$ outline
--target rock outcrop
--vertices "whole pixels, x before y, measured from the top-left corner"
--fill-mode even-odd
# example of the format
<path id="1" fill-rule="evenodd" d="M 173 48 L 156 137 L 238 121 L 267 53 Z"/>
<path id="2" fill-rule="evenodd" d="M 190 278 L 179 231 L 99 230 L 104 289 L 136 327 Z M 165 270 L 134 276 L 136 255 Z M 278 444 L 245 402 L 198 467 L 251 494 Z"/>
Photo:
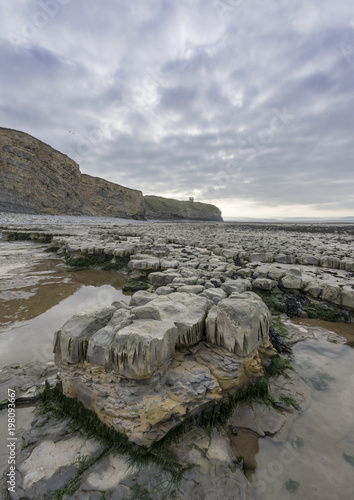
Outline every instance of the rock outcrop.
<path id="1" fill-rule="evenodd" d="M 209 325 L 206 338 L 206 319 L 210 305 L 207 298 L 192 293 L 176 292 L 164 296 L 140 291 L 133 296 L 129 305 L 119 302 L 74 316 L 55 335 L 54 344 L 55 360 L 60 367 L 64 394 L 78 398 L 83 404 L 97 413 L 100 419 L 127 435 L 131 441 L 141 445 L 148 445 L 161 438 L 172 428 L 182 422 L 188 414 L 224 397 L 223 391 L 235 389 L 250 377 L 263 375 L 258 349 L 269 347 L 268 331 L 271 324 L 271 317 L 267 308 L 257 296 L 250 292 L 226 299 L 217 306 L 214 336 Z M 224 331 L 225 325 L 232 330 Z M 241 348 L 233 348 L 240 343 Z"/>
<path id="2" fill-rule="evenodd" d="M 173 220 L 195 220 L 218 221 L 222 221 L 221 211 L 214 205 L 197 202 L 183 201 L 155 196 L 144 196 L 146 208 L 146 217 L 149 219 L 164 220 L 168 219 Z"/>
<path id="3" fill-rule="evenodd" d="M 132 189 L 95 177 L 81 173 L 78 164 L 66 155 L 26 133 L 0 127 L 0 212 L 36 214 L 105 216 L 138 219 L 150 218 L 155 219 L 222 220 L 220 210 L 213 205 L 180 201 L 151 196 L 144 198 L 141 191 Z"/>

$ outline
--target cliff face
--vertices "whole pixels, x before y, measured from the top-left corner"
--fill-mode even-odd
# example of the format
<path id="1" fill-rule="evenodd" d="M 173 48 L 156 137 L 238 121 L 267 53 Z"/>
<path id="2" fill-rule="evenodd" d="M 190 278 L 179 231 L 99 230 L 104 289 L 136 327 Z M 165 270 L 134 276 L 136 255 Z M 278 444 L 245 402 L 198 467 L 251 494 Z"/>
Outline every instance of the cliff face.
<path id="1" fill-rule="evenodd" d="M 9 212 L 84 215 L 88 213 L 85 207 L 85 202 L 80 188 L 81 174 L 78 165 L 67 156 L 55 150 L 46 144 L 25 133 L 4 128 L 0 128 L 0 211 Z"/>
<path id="2" fill-rule="evenodd" d="M 181 220 L 194 220 L 217 221 L 222 221 L 221 211 L 214 205 L 196 202 L 182 201 L 156 196 L 144 196 L 146 211 L 146 216 L 148 219 Z"/>
<path id="3" fill-rule="evenodd" d="M 145 217 L 144 199 L 140 191 L 134 190 L 97 178 L 81 174 L 78 164 L 67 156 L 54 149 L 48 145 L 25 133 L 0 127 L 0 211 L 9 212 L 60 215 L 83 215 L 110 216 L 141 219 Z"/>
<path id="4" fill-rule="evenodd" d="M 141 191 L 136 190 L 124 187 L 97 177 L 93 177 L 82 173 L 81 180 L 82 190 L 92 215 L 104 215 L 114 217 L 130 218 L 139 219 L 145 218 L 145 208 L 144 199 Z"/>
<path id="5" fill-rule="evenodd" d="M 7 212 L 58 215 L 82 215 L 105 216 L 139 219 L 188 220 L 222 220 L 220 210 L 212 205 L 180 201 L 154 196 L 143 197 L 142 192 L 121 186 L 102 179 L 81 173 L 78 164 L 70 158 L 37 139 L 23 132 L 0 127 L 0 212 Z"/>

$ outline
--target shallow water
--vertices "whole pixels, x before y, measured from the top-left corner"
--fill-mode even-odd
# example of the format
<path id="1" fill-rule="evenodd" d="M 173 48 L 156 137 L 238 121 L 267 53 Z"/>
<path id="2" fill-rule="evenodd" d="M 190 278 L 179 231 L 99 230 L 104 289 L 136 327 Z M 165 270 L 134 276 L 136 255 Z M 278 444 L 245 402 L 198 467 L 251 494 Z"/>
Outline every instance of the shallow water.
<path id="1" fill-rule="evenodd" d="M 292 320 L 293 324 L 302 325 L 313 327 L 320 327 L 338 334 L 343 337 L 347 340 L 347 345 L 354 347 L 354 323 L 350 323 L 332 322 L 322 320 L 305 318 L 298 319 Z"/>
<path id="2" fill-rule="evenodd" d="M 323 339 L 315 340 L 310 339 L 299 343 L 293 348 L 294 356 L 292 365 L 311 388 L 311 396 L 308 406 L 302 411 L 286 434 L 277 438 L 264 438 L 258 440 L 259 450 L 255 458 L 257 466 L 251 480 L 256 499 L 269 500 L 279 499 L 344 500 L 353 498 L 354 478 L 354 467 L 350 462 L 350 457 L 354 456 L 354 350 L 345 345 L 331 343 Z"/>
<path id="3" fill-rule="evenodd" d="M 110 304 L 114 301 L 127 299 L 120 290 L 127 278 L 114 271 L 88 270 L 77 271 L 69 269 L 63 265 L 62 260 L 44 252 L 45 246 L 28 242 L 0 243 L 0 367 L 13 363 L 24 364 L 32 360 L 47 361 L 53 359 L 52 346 L 54 333 L 74 314 L 96 306 Z"/>

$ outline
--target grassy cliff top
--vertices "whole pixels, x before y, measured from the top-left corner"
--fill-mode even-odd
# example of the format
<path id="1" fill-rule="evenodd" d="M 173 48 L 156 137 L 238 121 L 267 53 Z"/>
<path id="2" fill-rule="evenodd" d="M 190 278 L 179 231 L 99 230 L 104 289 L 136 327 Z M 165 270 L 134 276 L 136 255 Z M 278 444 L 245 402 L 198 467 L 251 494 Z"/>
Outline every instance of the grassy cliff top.
<path id="1" fill-rule="evenodd" d="M 146 216 L 151 219 L 155 218 L 159 219 L 161 218 L 199 220 L 209 220 L 222 221 L 221 212 L 216 206 L 204 203 L 178 200 L 151 195 L 147 196 L 144 196 L 146 209 Z"/>

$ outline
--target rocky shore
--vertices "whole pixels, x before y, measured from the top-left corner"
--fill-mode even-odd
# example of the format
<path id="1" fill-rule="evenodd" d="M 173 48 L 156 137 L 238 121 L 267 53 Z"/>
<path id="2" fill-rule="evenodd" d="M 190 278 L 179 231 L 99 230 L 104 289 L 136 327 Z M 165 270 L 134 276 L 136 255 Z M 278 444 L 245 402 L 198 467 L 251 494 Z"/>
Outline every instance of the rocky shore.
<path id="1" fill-rule="evenodd" d="M 310 391 L 302 379 L 288 368 L 286 351 L 295 343 L 314 334 L 315 329 L 297 327 L 289 322 L 289 317 L 314 317 L 351 322 L 354 317 L 354 265 L 353 226 L 334 226 L 294 225 L 289 226 L 225 223 L 118 223 L 114 220 L 38 220 L 30 227 L 18 216 L 9 216 L 2 227 L 2 241 L 30 240 L 45 243 L 72 267 L 94 266 L 126 273 L 134 293 L 129 302 L 122 301 L 80 313 L 63 325 L 54 337 L 54 352 L 64 395 L 79 401 L 111 429 L 128 439 L 130 446 L 143 447 L 148 455 L 167 439 L 183 470 L 182 481 L 173 482 L 173 472 L 152 461 L 146 469 L 128 468 L 126 461 L 130 454 L 114 455 L 112 446 L 69 431 L 66 425 L 40 417 L 24 437 L 24 447 L 17 460 L 18 490 L 7 498 L 50 498 L 46 492 L 63 490 L 61 498 L 220 498 L 220 490 L 225 498 L 253 499 L 257 497 L 238 463 L 237 432 L 247 429 L 259 436 L 269 435 L 281 437 L 297 416 L 299 407 L 306 407 Z M 0 388 L 12 381 L 21 398 L 37 398 L 46 377 L 40 382 L 19 379 L 10 366 L 0 372 Z M 254 388 L 252 409 L 240 397 L 248 387 Z M 192 423 L 176 441 L 169 437 L 187 422 Z M 339 336 L 327 336 L 331 342 L 344 342 Z M 52 456 L 50 467 L 39 457 Z M 28 376 L 33 376 L 33 367 L 27 367 Z M 50 385 L 55 384 L 51 370 Z"/>

